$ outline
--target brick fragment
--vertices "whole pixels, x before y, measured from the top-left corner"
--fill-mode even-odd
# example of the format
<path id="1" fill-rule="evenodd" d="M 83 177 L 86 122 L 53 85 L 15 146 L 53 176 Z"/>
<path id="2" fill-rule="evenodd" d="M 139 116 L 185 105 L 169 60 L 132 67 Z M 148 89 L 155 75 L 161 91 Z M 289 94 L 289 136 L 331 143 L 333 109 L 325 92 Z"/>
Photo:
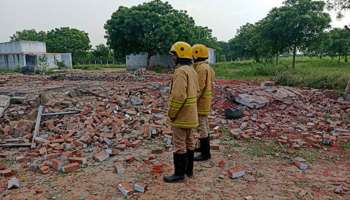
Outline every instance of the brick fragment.
<path id="1" fill-rule="evenodd" d="M 96 161 L 101 162 L 102 162 L 109 158 L 110 155 L 105 151 L 103 151 L 105 150 L 101 151 L 97 153 L 95 153 L 93 157 Z"/>
<path id="2" fill-rule="evenodd" d="M 76 162 L 72 163 L 71 163 L 63 166 L 62 171 L 62 172 L 67 173 L 69 173 L 77 170 L 80 169 L 80 164 Z"/>
<path id="3" fill-rule="evenodd" d="M 48 174 L 49 172 L 49 167 L 47 165 L 43 165 L 39 167 L 40 172 L 43 174 Z"/>
<path id="4" fill-rule="evenodd" d="M 65 163 L 60 160 L 56 159 L 52 159 L 51 162 L 51 167 L 58 171 L 61 171 L 64 164 Z"/>
<path id="5" fill-rule="evenodd" d="M 0 176 L 7 177 L 9 177 L 13 175 L 15 173 L 10 169 L 2 169 L 4 170 L 0 170 Z"/>
<path id="6" fill-rule="evenodd" d="M 244 172 L 246 171 L 239 168 L 231 168 L 233 169 L 228 170 L 229 177 L 233 179 L 237 179 L 242 177 L 245 176 L 246 173 Z"/>
<path id="7" fill-rule="evenodd" d="M 211 144 L 210 149 L 211 147 L 211 151 L 212 150 L 220 151 L 220 145 L 216 144 Z"/>
<path id="8" fill-rule="evenodd" d="M 67 159 L 71 162 L 76 162 L 82 165 L 86 165 L 87 163 L 87 158 L 85 157 L 70 157 Z"/>
<path id="9" fill-rule="evenodd" d="M 132 155 L 128 155 L 125 160 L 127 161 L 125 162 L 131 162 L 135 160 L 135 157 Z"/>

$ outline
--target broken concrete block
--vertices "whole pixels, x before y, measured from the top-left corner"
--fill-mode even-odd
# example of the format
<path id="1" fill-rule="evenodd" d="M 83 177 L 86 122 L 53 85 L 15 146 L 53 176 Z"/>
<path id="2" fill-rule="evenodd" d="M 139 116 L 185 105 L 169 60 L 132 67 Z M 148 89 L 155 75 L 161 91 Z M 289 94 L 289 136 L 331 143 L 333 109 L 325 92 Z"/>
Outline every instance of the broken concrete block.
<path id="1" fill-rule="evenodd" d="M 246 171 L 239 168 L 234 168 L 229 170 L 228 171 L 229 177 L 233 179 L 237 179 L 242 177 L 245 176 L 246 173 L 244 172 Z"/>
<path id="2" fill-rule="evenodd" d="M 300 170 L 304 171 L 308 169 L 309 167 L 306 163 L 295 160 L 294 163 L 294 165 L 300 169 Z"/>
<path id="3" fill-rule="evenodd" d="M 261 108 L 265 106 L 269 103 L 269 100 L 266 98 L 262 96 L 253 95 L 245 94 L 239 94 L 239 95 L 235 97 L 235 101 L 238 103 L 253 109 L 257 109 Z"/>
<path id="4" fill-rule="evenodd" d="M 128 183 L 119 183 L 117 187 L 119 191 L 123 194 L 123 196 L 127 197 L 131 195 L 133 191 L 133 190 L 132 186 Z"/>
<path id="5" fill-rule="evenodd" d="M 147 188 L 147 186 L 143 184 L 137 183 L 135 183 L 134 186 L 134 191 L 142 193 L 146 193 L 145 192 Z"/>
<path id="6" fill-rule="evenodd" d="M 10 104 L 10 98 L 9 96 L 1 95 L 0 96 L 0 117 L 2 117 L 5 111 L 8 107 Z"/>
<path id="7" fill-rule="evenodd" d="M 125 172 L 125 168 L 121 165 L 116 164 L 114 167 L 117 174 L 119 175 L 123 175 Z"/>
<path id="8" fill-rule="evenodd" d="M 20 187 L 20 183 L 18 179 L 16 177 L 12 177 L 12 178 L 8 180 L 8 185 L 7 189 L 10 189 L 8 190 L 12 189 L 16 189 Z"/>

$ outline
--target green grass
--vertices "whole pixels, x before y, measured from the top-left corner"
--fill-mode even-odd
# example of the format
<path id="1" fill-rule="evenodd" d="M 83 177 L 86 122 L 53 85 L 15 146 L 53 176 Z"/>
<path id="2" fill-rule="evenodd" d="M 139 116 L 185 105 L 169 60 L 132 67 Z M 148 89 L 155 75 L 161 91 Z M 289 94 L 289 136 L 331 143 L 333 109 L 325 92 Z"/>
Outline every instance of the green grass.
<path id="1" fill-rule="evenodd" d="M 126 68 L 126 65 L 120 64 L 107 64 L 109 65 L 105 64 L 101 65 L 102 64 L 91 64 L 87 65 L 74 65 L 73 67 L 74 69 L 89 70 L 98 70 L 109 69 L 113 69 Z"/>
<path id="2" fill-rule="evenodd" d="M 350 152 L 350 142 L 345 142 L 347 143 L 343 143 L 341 146 L 343 149 Z"/>
<path id="3" fill-rule="evenodd" d="M 229 62 L 223 63 L 219 63 L 214 66 L 218 78 L 242 80 L 274 80 L 278 84 L 292 86 L 310 87 L 314 88 L 344 90 L 348 81 L 350 78 L 350 63 L 339 62 L 335 59 L 327 58 L 320 59 L 318 58 L 298 57 L 295 70 L 291 68 L 291 58 L 282 58 L 279 65 L 277 66 L 271 63 L 257 63 L 253 61 Z"/>

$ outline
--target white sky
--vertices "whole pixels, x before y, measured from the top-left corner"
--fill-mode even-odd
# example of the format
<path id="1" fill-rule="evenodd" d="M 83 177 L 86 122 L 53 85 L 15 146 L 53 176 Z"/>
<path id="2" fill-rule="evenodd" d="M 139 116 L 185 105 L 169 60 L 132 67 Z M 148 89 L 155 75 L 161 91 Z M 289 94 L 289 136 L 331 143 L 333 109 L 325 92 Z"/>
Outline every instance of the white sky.
<path id="1" fill-rule="evenodd" d="M 80 29 L 88 32 L 93 45 L 105 43 L 104 35 L 105 31 L 103 27 L 105 23 L 111 16 L 114 11 L 121 5 L 126 6 L 136 5 L 148 0 L 0 0 L 0 42 L 8 41 L 10 36 L 18 30 L 29 29 L 35 28 L 37 30 L 48 30 L 58 27 L 68 26 Z M 263 18 L 273 7 L 280 6 L 284 0 L 168 0 L 176 9 L 187 10 L 189 15 L 193 17 L 198 25 L 206 26 L 212 29 L 214 35 L 220 40 L 226 41 L 232 38 L 239 27 L 248 22 L 253 23 Z M 340 21 L 334 18 L 332 25 L 338 27 L 342 27 L 346 24 L 350 23 L 350 16 L 348 12 L 344 19 Z"/>

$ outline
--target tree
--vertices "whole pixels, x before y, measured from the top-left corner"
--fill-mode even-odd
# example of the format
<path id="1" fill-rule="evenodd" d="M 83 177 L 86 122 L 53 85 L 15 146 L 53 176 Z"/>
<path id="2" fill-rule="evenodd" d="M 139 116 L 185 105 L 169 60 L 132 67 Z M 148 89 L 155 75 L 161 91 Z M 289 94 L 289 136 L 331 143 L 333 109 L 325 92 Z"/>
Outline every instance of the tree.
<path id="1" fill-rule="evenodd" d="M 92 51 L 93 59 L 98 60 L 98 61 L 106 63 L 111 61 L 112 59 L 113 61 L 113 53 L 106 45 L 102 44 L 98 45 L 97 45 L 95 49 Z"/>
<path id="2" fill-rule="evenodd" d="M 35 29 L 31 29 L 29 30 L 17 31 L 16 33 L 11 36 L 10 35 L 10 40 L 13 41 L 25 40 L 32 41 L 42 41 L 42 42 L 46 41 L 47 37 L 47 35 L 45 31 L 41 31 L 37 32 Z"/>
<path id="3" fill-rule="evenodd" d="M 313 40 L 317 38 L 326 28 L 330 27 L 331 18 L 328 13 L 324 12 L 325 4 L 323 1 L 303 0 L 286 0 L 283 6 L 278 9 L 279 16 L 273 20 L 275 21 L 276 25 L 280 25 L 280 33 L 282 37 L 286 42 L 287 46 L 292 50 L 293 54 L 293 63 L 292 65 L 295 69 L 296 54 L 298 49 L 301 50 L 307 48 L 307 46 L 311 44 Z"/>
<path id="4" fill-rule="evenodd" d="M 48 32 L 47 34 L 47 38 L 46 42 L 47 46 L 47 50 L 50 52 L 59 53 L 64 53 L 68 52 L 72 53 L 73 61 L 73 63 L 79 63 L 83 61 L 85 56 L 86 56 L 87 51 L 91 48 L 90 44 L 90 40 L 88 34 L 85 32 L 77 29 L 66 27 L 62 27 L 64 28 L 57 28 Z"/>
<path id="5" fill-rule="evenodd" d="M 158 0 L 154 0 L 149 2 L 129 8 L 121 6 L 112 16 L 105 25 L 106 33 L 107 43 L 114 51 L 118 55 L 124 56 L 129 54 L 136 53 L 147 52 L 150 57 L 158 53 L 163 54 L 168 51 L 171 45 L 172 44 L 177 41 L 187 41 L 190 43 L 202 42 L 210 46 L 212 42 L 216 40 L 212 38 L 211 30 L 205 27 L 196 26 L 194 20 L 184 11 L 180 11 L 173 8 L 169 3 Z"/>
<path id="6" fill-rule="evenodd" d="M 339 18 L 343 17 L 342 12 L 342 11 L 347 10 L 349 10 L 350 8 L 350 0 L 327 0 L 328 8 L 328 9 L 332 9 L 338 11 L 338 18 Z"/>
<path id="7" fill-rule="evenodd" d="M 350 35 L 346 30 L 338 28 L 335 28 L 329 32 L 330 43 L 328 49 L 329 54 L 331 55 L 338 56 L 340 63 L 341 57 L 342 56 L 344 56 L 346 62 L 348 61 L 347 56 L 349 52 L 350 48 Z"/>

